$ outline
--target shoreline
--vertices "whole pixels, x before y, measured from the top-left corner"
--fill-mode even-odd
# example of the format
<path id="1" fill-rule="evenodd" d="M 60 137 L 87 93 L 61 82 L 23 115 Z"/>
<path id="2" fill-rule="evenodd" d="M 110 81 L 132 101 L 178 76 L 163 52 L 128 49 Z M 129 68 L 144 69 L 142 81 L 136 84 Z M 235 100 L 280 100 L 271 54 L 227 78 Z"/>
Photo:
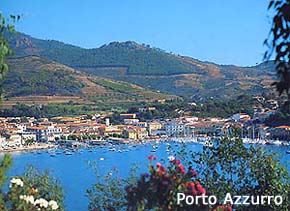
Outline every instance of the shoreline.
<path id="1" fill-rule="evenodd" d="M 39 150 L 52 149 L 56 147 L 56 145 L 50 144 L 40 144 L 42 145 L 38 144 L 37 145 L 33 144 L 35 145 L 24 146 L 14 149 L 8 149 L 6 150 L 0 149 L 0 154 L 2 153 L 6 154 L 5 153 L 24 152 L 27 152 L 37 150 Z"/>
<path id="2" fill-rule="evenodd" d="M 140 144 L 157 143 L 163 143 L 167 142 L 168 143 L 172 142 L 187 143 L 193 143 L 200 144 L 204 145 L 206 143 L 194 141 L 193 139 L 188 139 L 186 142 L 184 138 L 170 138 L 164 139 L 162 138 L 158 139 L 154 139 L 134 140 L 117 140 L 113 138 L 114 139 L 110 139 L 106 141 L 108 142 L 93 140 L 87 140 L 91 142 L 97 143 L 99 144 L 95 144 L 91 145 L 85 142 L 78 142 L 83 144 L 81 146 L 86 148 L 98 146 L 103 146 L 112 144 L 115 145 L 136 145 Z M 31 145 L 18 147 L 14 149 L 13 148 L 9 149 L 1 149 L 1 146 L 0 149 L 0 154 L 11 153 L 24 152 L 28 152 L 36 150 L 44 150 L 61 148 L 64 149 L 76 149 L 73 147 L 65 147 L 60 145 L 56 143 L 38 143 Z M 243 141 L 244 144 L 248 144 L 261 145 L 265 146 L 269 144 L 265 144 L 258 142 L 247 142 Z M 281 144 L 281 145 L 272 144 L 270 145 L 274 145 L 278 147 L 290 146 L 289 144 L 285 145 Z M 116 143 L 111 143 L 114 142 Z"/>

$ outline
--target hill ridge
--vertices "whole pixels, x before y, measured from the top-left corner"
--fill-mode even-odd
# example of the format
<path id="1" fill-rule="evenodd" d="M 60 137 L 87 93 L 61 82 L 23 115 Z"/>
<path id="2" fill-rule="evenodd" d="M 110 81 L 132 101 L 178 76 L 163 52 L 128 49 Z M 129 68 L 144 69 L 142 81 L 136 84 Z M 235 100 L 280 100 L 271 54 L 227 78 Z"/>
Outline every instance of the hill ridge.
<path id="1" fill-rule="evenodd" d="M 120 81 L 124 81 L 135 84 L 145 88 L 176 95 L 188 97 L 194 99 L 198 98 L 219 99 L 234 97 L 241 94 L 261 94 L 269 91 L 269 86 L 275 79 L 274 63 L 271 61 L 262 63 L 251 67 L 241 67 L 233 65 L 221 65 L 210 62 L 205 62 L 186 56 L 175 54 L 171 54 L 163 50 L 133 41 L 120 42 L 116 41 L 103 45 L 98 48 L 87 49 L 56 41 L 48 41 L 34 38 L 18 32 L 18 35 L 11 35 L 9 38 L 12 48 L 15 52 L 15 56 L 35 55 L 52 60 L 70 67 L 81 72 L 95 76 L 108 78 Z"/>

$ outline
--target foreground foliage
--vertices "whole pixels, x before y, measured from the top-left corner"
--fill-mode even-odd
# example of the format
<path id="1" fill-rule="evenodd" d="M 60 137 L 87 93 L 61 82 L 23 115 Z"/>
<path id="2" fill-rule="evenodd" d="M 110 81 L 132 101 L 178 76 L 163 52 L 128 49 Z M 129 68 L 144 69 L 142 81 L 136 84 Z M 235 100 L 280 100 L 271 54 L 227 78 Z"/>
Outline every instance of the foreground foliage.
<path id="1" fill-rule="evenodd" d="M 269 35 L 265 43 L 268 47 L 268 51 L 265 54 L 265 59 L 269 59 L 274 52 L 275 60 L 276 71 L 280 80 L 272 84 L 276 86 L 279 96 L 285 92 L 288 98 L 288 102 L 284 105 L 289 109 L 290 101 L 290 12 L 289 14 L 290 8 L 290 0 L 270 0 L 269 3 L 268 9 L 274 13 L 272 20 L 272 24 Z"/>
<path id="2" fill-rule="evenodd" d="M 20 176 L 14 177 L 10 180 L 8 192 L 4 192 L 4 188 L 3 186 L 6 179 L 7 179 L 6 172 L 12 164 L 12 160 L 9 155 L 5 155 L 0 164 L 0 210 L 3 211 L 64 211 L 63 200 L 64 197 L 62 189 L 58 181 L 54 178 L 47 172 L 42 173 L 33 168 L 29 168 L 24 175 Z"/>
<path id="3" fill-rule="evenodd" d="M 188 152 L 184 148 L 175 154 L 179 157 L 183 163 L 187 162 L 187 167 L 182 165 L 180 160 L 170 156 L 168 166 L 156 162 L 154 156 L 149 156 L 149 171 L 138 176 L 131 175 L 130 180 L 123 179 L 113 174 L 109 174 L 103 179 L 99 177 L 96 184 L 89 191 L 90 204 L 89 209 L 106 211 L 111 210 L 128 210 L 132 211 L 147 210 L 170 210 L 174 211 L 185 210 L 226 210 L 249 211 L 288 211 L 290 204 L 290 184 L 289 175 L 287 171 L 279 162 L 275 156 L 265 152 L 261 148 L 250 146 L 252 147 L 245 146 L 240 138 L 234 137 L 224 137 L 221 139 L 213 140 L 213 147 L 204 147 L 202 151 L 198 153 Z M 243 195 L 256 197 L 257 196 L 280 196 L 284 199 L 282 205 L 275 205 L 273 201 L 269 204 L 251 205 L 238 205 L 232 204 L 230 207 L 223 203 L 228 192 L 232 196 Z M 206 206 L 200 205 L 195 205 L 177 204 L 177 193 L 184 193 L 191 196 L 214 195 L 218 200 L 215 204 Z"/>
<path id="4" fill-rule="evenodd" d="M 290 202 L 290 184 L 289 175 L 287 171 L 279 162 L 275 156 L 265 152 L 260 148 L 256 146 L 252 146 L 248 147 L 243 144 L 242 140 L 236 137 L 224 137 L 221 139 L 213 140 L 213 147 L 204 147 L 203 151 L 198 153 L 194 153 L 188 158 L 194 161 L 199 172 L 199 178 L 203 181 L 205 186 L 210 192 L 210 194 L 216 195 L 218 198 L 223 199 L 226 195 L 226 193 L 231 193 L 231 195 L 240 195 L 257 196 L 261 195 L 270 196 L 282 196 L 284 201 L 282 205 L 276 207 L 273 202 L 269 205 L 248 205 L 250 206 L 239 205 L 232 207 L 236 210 L 270 210 L 285 211 L 289 210 Z"/>

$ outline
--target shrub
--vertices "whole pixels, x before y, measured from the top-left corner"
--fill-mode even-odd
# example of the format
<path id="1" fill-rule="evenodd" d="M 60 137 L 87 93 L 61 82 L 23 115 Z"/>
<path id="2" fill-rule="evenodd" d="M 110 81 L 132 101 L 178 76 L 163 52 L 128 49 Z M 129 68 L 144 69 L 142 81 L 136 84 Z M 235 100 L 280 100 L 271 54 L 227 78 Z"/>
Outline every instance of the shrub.
<path id="1" fill-rule="evenodd" d="M 62 189 L 60 185 L 54 178 L 50 176 L 48 172 L 40 172 L 33 168 L 29 168 L 24 175 L 20 176 L 14 177 L 10 180 L 8 193 L 4 193 L 1 188 L 0 191 L 1 195 L 0 200 L 0 205 L 1 211 L 56 211 L 64 211 L 63 200 L 64 197 Z M 12 160 L 9 155 L 5 155 L 3 160 L 1 161 L 0 170 L 0 187 L 2 187 L 6 178 L 5 174 L 8 169 L 12 164 Z"/>
<path id="2" fill-rule="evenodd" d="M 283 204 L 278 206 L 273 203 L 265 205 L 251 205 L 247 206 L 243 205 L 237 205 L 233 207 L 236 210 L 255 210 L 288 211 L 290 204 L 290 190 L 289 175 L 287 171 L 279 162 L 275 155 L 267 153 L 262 149 L 256 146 L 245 146 L 240 138 L 234 137 L 224 137 L 220 139 L 213 140 L 213 147 L 204 147 L 202 152 L 193 153 L 189 156 L 191 161 L 194 161 L 196 167 L 199 171 L 199 178 L 203 181 L 205 186 L 210 192 L 212 194 L 223 200 L 227 193 L 231 193 L 231 195 L 238 195 L 259 196 L 263 195 L 268 196 L 283 196 Z"/>
<path id="3" fill-rule="evenodd" d="M 149 172 L 141 174 L 139 178 L 136 177 L 135 171 L 132 171 L 130 179 L 122 179 L 118 176 L 116 168 L 105 177 L 104 180 L 99 177 L 97 184 L 87 191 L 90 201 L 89 209 L 94 211 L 99 210 L 107 211 L 112 210 L 142 211 L 149 210 L 165 211 L 169 210 L 182 211 L 190 210 L 195 211 L 206 211 L 210 210 L 223 211 L 231 211 L 231 207 L 226 205 L 222 206 L 216 204 L 210 207 L 200 201 L 197 205 L 188 205 L 184 203 L 178 204 L 177 201 L 177 194 L 182 193 L 193 197 L 205 195 L 206 191 L 199 180 L 197 180 L 197 172 L 190 167 L 187 169 L 181 164 L 180 160 L 170 157 L 170 162 L 168 167 L 163 166 L 160 162 L 154 163 L 157 158 L 151 155 L 148 157 L 149 161 Z"/>

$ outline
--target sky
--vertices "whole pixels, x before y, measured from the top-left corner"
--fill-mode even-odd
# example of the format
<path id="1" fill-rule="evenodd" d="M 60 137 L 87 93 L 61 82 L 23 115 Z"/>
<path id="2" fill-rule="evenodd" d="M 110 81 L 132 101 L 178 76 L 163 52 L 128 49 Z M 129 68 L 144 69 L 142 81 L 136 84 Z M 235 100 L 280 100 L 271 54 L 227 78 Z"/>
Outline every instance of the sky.
<path id="1" fill-rule="evenodd" d="M 95 48 L 113 41 L 134 41 L 147 44 L 173 53 L 192 57 L 200 60 L 214 62 L 218 64 L 231 64 L 243 66 L 251 66 L 263 61 L 263 55 L 266 49 L 263 43 L 270 30 L 270 18 L 267 10 L 268 0 L 147 0 L 1 0 L 0 9 L 6 17 L 11 14 L 22 15 L 21 20 L 15 24 L 16 30 L 41 39 L 52 39 L 86 48 Z"/>

